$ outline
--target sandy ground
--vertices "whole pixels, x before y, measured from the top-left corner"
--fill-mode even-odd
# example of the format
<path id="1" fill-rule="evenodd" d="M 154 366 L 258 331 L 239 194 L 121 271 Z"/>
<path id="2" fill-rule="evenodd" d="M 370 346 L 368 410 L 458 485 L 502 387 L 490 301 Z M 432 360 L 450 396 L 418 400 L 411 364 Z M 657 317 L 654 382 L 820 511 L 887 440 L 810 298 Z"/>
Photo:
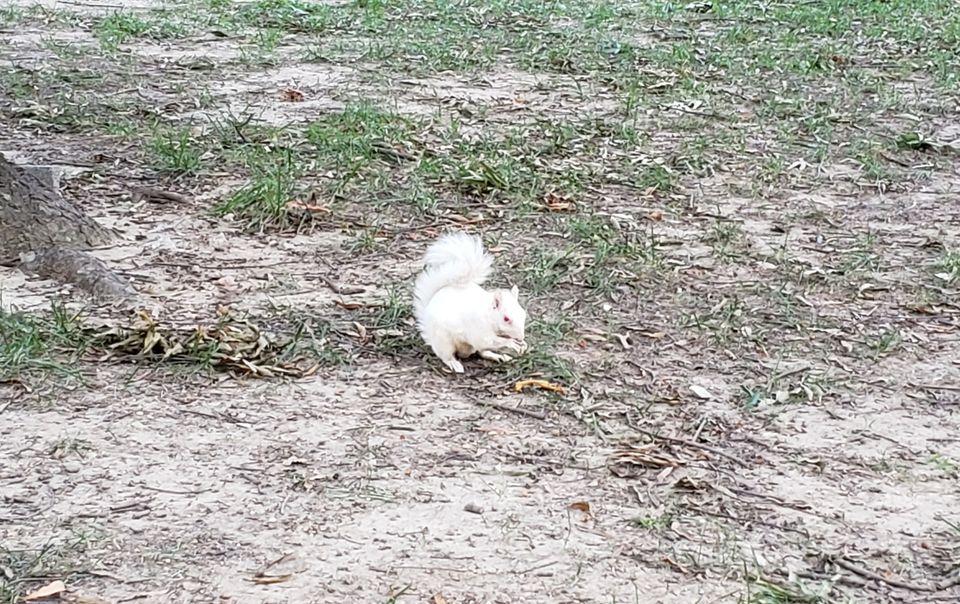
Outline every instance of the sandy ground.
<path id="1" fill-rule="evenodd" d="M 955 288 L 946 285 L 933 313 L 906 313 L 912 289 L 902 287 L 933 261 L 930 240 L 954 247 L 960 234 L 955 161 L 935 179 L 910 191 L 875 191 L 849 185 L 849 165 L 827 165 L 816 191 L 798 185 L 766 203 L 729 194 L 726 174 L 683 183 L 693 211 L 669 210 L 652 226 L 642 218 L 665 203 L 609 191 L 591 200 L 597 210 L 638 232 L 657 229 L 671 277 L 647 278 L 609 309 L 525 294 L 530 314 L 555 320 L 566 310 L 574 326 L 557 351 L 582 371 L 565 397 L 513 392 L 511 378 L 474 359 L 462 378 L 446 375 L 422 347 L 383 353 L 373 340 L 357 337 L 354 360 L 298 380 L 262 380 L 177 368 L 84 361 L 85 384 L 64 388 L 0 385 L 0 570 L 18 568 L 26 552 L 49 549 L 20 589 L 28 591 L 62 576 L 73 598 L 95 595 L 109 602 L 597 602 L 673 603 L 821 601 L 759 598 L 763 585 L 833 586 L 830 602 L 950 602 L 960 597 L 959 588 L 917 591 L 954 577 L 960 556 L 958 465 L 960 461 L 960 371 Z M 23 118 L 0 125 L 0 149 L 35 163 L 63 163 L 91 168 L 65 181 L 65 196 L 122 233 L 123 244 L 98 252 L 152 300 L 161 319 L 186 324 L 211 321 L 220 305 L 268 319 L 286 313 L 342 319 L 341 302 L 376 305 L 392 283 L 407 289 L 429 237 L 457 223 L 444 217 L 425 231 L 387 231 L 375 253 L 357 254 L 353 232 L 333 219 L 308 233 L 251 235 L 237 222 L 216 219 L 205 210 L 242 179 L 215 170 L 194 181 L 162 178 L 145 166 L 135 143 L 87 132 L 66 132 Z M 516 116 L 602 113 L 614 105 L 598 83 L 585 98 L 560 77 L 505 68 L 497 74 L 396 78 L 374 85 L 363 75 L 375 66 L 297 63 L 292 40 L 279 49 L 283 65 L 196 73 L 182 65 L 199 57 L 228 61 L 240 52 L 232 41 L 196 37 L 162 42 L 134 41 L 125 46 L 134 65 L 157 72 L 135 92 L 166 120 L 197 120 L 253 108 L 264 124 L 307 123 L 361 92 L 408 116 L 426 116 L 452 106 L 485 107 L 491 115 L 478 129 L 510 123 Z M 44 39 L 96 44 L 87 26 L 46 28 L 36 23 L 1 32 L 2 57 L 23 65 L 50 65 Z M 816 327 L 800 333 L 749 286 L 770 279 L 783 248 L 814 285 L 796 293 L 797 314 Z M 832 250 L 852 249 L 865 231 L 879 234 L 883 264 L 850 290 L 817 287 L 816 278 L 837 268 Z M 3 307 L 40 311 L 62 287 L 0 267 Z M 506 244 L 497 266 L 506 281 L 518 280 L 538 239 L 560 245 L 549 230 L 489 230 Z M 715 215 L 734 217 L 744 233 L 747 261 L 718 260 L 703 236 Z M 685 319 L 693 310 L 722 309 L 736 303 L 727 342 L 703 337 Z M 130 195 L 130 184 L 157 185 L 189 194 L 188 207 L 143 203 Z M 728 345 L 759 329 L 784 346 L 777 352 Z M 177 90 L 196 76 L 204 79 L 211 100 L 198 108 Z M 871 356 L 867 344 L 893 329 L 899 337 L 896 353 Z M 744 384 L 771 390 L 757 410 L 744 409 Z M 304 103 L 285 103 L 278 92 L 291 85 L 307 95 Z M 106 8 L 58 2 L 49 5 L 94 16 Z M 682 145 L 665 132 L 653 134 L 653 144 L 668 148 Z M 357 289 L 338 296 L 325 278 Z M 898 579 L 913 586 L 901 590 L 882 579 Z"/>

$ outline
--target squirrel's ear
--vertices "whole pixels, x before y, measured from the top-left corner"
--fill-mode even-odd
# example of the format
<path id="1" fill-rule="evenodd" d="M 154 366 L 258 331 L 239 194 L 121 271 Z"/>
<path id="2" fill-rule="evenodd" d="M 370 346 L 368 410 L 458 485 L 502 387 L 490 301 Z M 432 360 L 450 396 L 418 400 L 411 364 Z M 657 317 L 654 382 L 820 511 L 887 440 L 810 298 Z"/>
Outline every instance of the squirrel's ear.
<path id="1" fill-rule="evenodd" d="M 502 296 L 500 292 L 498 291 L 494 293 L 494 303 L 493 308 L 495 309 L 499 309 L 501 305 L 502 300 Z"/>
<path id="2" fill-rule="evenodd" d="M 514 285 L 511 289 L 511 293 L 515 299 L 518 299 L 519 293 L 519 291 L 518 286 Z"/>

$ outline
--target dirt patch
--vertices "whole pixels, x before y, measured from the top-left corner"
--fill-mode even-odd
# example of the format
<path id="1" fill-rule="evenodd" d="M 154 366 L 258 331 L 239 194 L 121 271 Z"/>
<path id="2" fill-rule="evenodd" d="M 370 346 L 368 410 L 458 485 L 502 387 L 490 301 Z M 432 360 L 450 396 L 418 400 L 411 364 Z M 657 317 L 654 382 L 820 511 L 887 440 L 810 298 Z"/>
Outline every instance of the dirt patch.
<path id="1" fill-rule="evenodd" d="M 850 12 L 805 3 L 792 8 L 611 6 L 606 3 L 396 6 L 373 2 L 321 4 L 285 0 L 247 3 L 129 4 L 121 17 L 110 6 L 19 3 L 1 16 L 0 148 L 24 163 L 77 165 L 61 182 L 65 197 L 123 236 L 120 244 L 93 252 L 136 286 L 159 329 L 211 334 L 229 321 L 244 321 L 284 344 L 276 362 L 311 368 L 303 379 L 254 378 L 215 345 L 162 359 L 147 345 L 140 355 L 104 343 L 89 326 L 118 329 L 136 319 L 116 309 L 92 307 L 77 291 L 0 266 L 0 457 L 0 601 L 12 602 L 53 579 L 108 601 L 361 602 L 924 602 L 956 600 L 960 536 L 957 297 L 960 272 L 955 198 L 950 58 L 933 52 L 918 64 L 911 31 L 890 5 L 830 33 Z M 452 228 L 479 231 L 496 257 L 495 284 L 517 284 L 531 317 L 531 351 L 508 366 L 468 360 L 464 376 L 448 376 L 419 340 L 410 313 L 410 286 L 427 243 Z M 516 380 L 532 376 L 562 384 L 563 396 L 514 390 Z M 926 139 L 900 138 L 912 123 Z M 929 6 L 928 24 L 950 19 Z"/>

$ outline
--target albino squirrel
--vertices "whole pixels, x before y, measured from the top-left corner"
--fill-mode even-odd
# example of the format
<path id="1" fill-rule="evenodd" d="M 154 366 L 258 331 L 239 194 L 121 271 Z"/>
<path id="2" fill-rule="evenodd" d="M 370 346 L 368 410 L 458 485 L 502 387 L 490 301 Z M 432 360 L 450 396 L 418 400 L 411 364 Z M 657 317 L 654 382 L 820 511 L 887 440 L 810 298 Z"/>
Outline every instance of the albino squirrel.
<path id="1" fill-rule="evenodd" d="M 464 367 L 456 357 L 466 358 L 475 353 L 485 359 L 501 362 L 513 359 L 505 351 L 520 355 L 526 350 L 525 335 L 526 312 L 518 302 L 518 289 L 515 285 L 511 290 L 485 290 L 482 285 L 492 271 L 493 258 L 485 252 L 480 238 L 459 232 L 445 235 L 429 246 L 424 258 L 425 269 L 416 280 L 414 290 L 414 314 L 423 339 L 440 359 L 455 373 L 463 373 Z"/>

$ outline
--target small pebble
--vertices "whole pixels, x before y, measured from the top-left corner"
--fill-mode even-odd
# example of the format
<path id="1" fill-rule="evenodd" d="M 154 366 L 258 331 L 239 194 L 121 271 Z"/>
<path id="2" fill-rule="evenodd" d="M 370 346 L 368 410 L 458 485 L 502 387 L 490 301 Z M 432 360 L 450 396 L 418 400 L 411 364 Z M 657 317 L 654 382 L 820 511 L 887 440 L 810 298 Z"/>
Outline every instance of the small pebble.
<path id="1" fill-rule="evenodd" d="M 484 510 L 482 507 L 472 503 L 465 504 L 464 510 L 471 513 L 478 514 L 483 514 Z"/>

